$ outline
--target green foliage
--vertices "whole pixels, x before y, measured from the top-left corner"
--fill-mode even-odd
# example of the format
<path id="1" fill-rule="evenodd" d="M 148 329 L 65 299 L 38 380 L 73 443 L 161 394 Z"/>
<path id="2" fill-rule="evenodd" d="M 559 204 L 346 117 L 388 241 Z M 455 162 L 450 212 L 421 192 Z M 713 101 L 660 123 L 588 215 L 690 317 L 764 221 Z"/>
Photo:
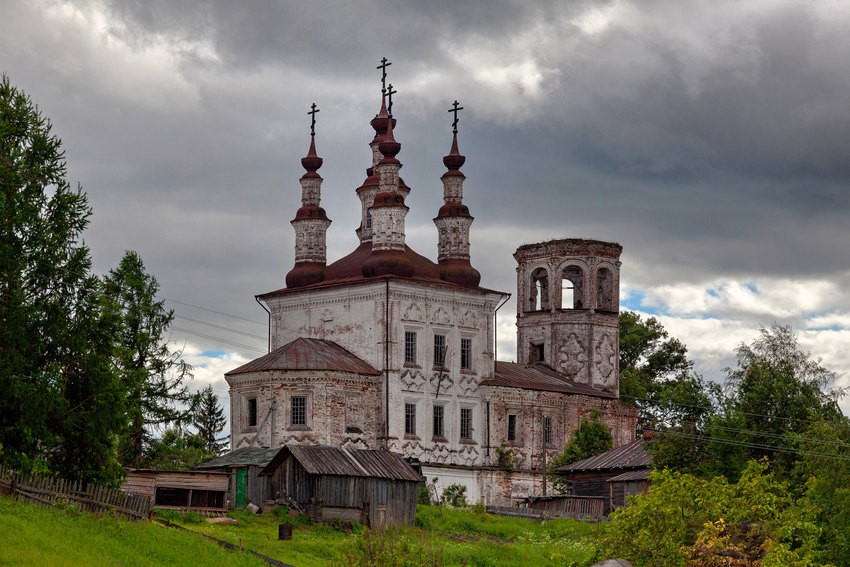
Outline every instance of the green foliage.
<path id="1" fill-rule="evenodd" d="M 607 425 L 602 422 L 600 413 L 595 410 L 590 415 L 589 419 L 582 418 L 578 429 L 564 448 L 563 453 L 553 458 L 547 465 L 549 471 L 553 476 L 552 485 L 557 492 L 566 493 L 569 487 L 554 471 L 561 467 L 609 450 L 613 448 L 613 438 Z"/>
<path id="2" fill-rule="evenodd" d="M 218 396 L 213 391 L 212 386 L 208 385 L 207 387 L 196 393 L 193 399 L 191 415 L 191 423 L 196 429 L 198 434 L 204 441 L 206 451 L 215 456 L 220 455 L 227 445 L 227 441 L 222 441 L 219 436 L 224 429 L 227 422 L 222 408 L 219 404 Z"/>
<path id="3" fill-rule="evenodd" d="M 122 461 L 138 467 L 142 462 L 145 445 L 152 437 L 151 430 L 170 423 L 181 422 L 188 416 L 178 406 L 192 401 L 184 381 L 192 376 L 192 367 L 182 360 L 180 352 L 170 350 L 165 337 L 174 316 L 173 311 L 166 309 L 163 301 L 156 298 L 159 288 L 156 278 L 146 272 L 142 259 L 136 252 L 127 251 L 118 266 L 104 278 L 105 294 L 119 305 L 122 323 L 116 336 L 116 350 L 114 362 L 127 395 L 126 425 L 122 446 Z"/>
<path id="4" fill-rule="evenodd" d="M 443 504 L 456 508 L 467 507 L 467 500 L 466 498 L 467 490 L 466 486 L 458 484 L 452 484 L 443 489 L 441 500 Z"/>
<path id="5" fill-rule="evenodd" d="M 791 565 L 817 560 L 815 545 L 819 531 L 811 520 L 810 514 L 795 504 L 788 493 L 788 485 L 769 472 L 766 462 L 750 461 L 736 484 L 729 484 L 722 476 L 708 480 L 666 470 L 652 473 L 652 484 L 648 492 L 635 497 L 630 505 L 613 512 L 611 526 L 604 533 L 603 544 L 610 554 L 626 558 L 637 566 L 726 565 L 720 561 L 736 554 L 750 562 L 741 564 L 751 565 L 756 561 L 776 564 L 780 557 Z"/>
<path id="6" fill-rule="evenodd" d="M 307 514 L 297 513 L 292 513 L 291 509 L 285 506 L 280 506 L 275 509 L 275 514 L 280 524 L 289 525 L 296 527 L 305 527 L 313 524 L 313 518 Z"/>
<path id="7" fill-rule="evenodd" d="M 506 443 L 506 441 L 502 440 L 500 446 L 496 448 L 497 460 L 499 466 L 512 470 L 518 464 L 518 458 L 514 448 Z"/>
<path id="8" fill-rule="evenodd" d="M 80 188 L 72 189 L 66 179 L 66 166 L 60 140 L 51 132 L 51 124 L 25 94 L 11 85 L 7 76 L 0 77 L 0 346 L 0 462 L 18 469 L 44 471 L 48 468 L 69 477 L 116 484 L 120 474 L 114 456 L 115 413 L 122 410 L 121 392 L 117 390 L 108 362 L 111 346 L 108 340 L 112 324 L 109 306 L 100 301 L 100 285 L 90 273 L 90 254 L 80 238 L 91 213 L 86 197 Z"/>
<path id="9" fill-rule="evenodd" d="M 146 468 L 165 470 L 184 470 L 191 469 L 217 456 L 207 450 L 205 440 L 198 435 L 188 433 L 176 428 L 167 428 L 161 438 L 154 438 L 150 440 L 146 448 L 144 456 L 140 464 Z"/>

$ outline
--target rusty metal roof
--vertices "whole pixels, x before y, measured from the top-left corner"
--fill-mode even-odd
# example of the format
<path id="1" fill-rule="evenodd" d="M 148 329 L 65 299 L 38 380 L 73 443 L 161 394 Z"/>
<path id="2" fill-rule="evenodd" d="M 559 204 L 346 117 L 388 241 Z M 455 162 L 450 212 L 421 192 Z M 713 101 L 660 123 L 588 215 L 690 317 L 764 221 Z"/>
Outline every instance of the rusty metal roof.
<path id="1" fill-rule="evenodd" d="M 481 381 L 481 385 L 508 387 L 532 390 L 538 390 L 574 394 L 578 394 L 606 398 L 616 398 L 616 393 L 597 390 L 584 384 L 577 384 L 570 381 L 545 364 L 539 363 L 527 366 L 510 362 L 496 361 L 494 377 Z"/>
<path id="2" fill-rule="evenodd" d="M 556 469 L 556 472 L 563 474 L 567 473 L 624 469 L 648 468 L 651 464 L 651 455 L 645 450 L 643 439 L 639 439 L 625 445 Z"/>
<path id="3" fill-rule="evenodd" d="M 266 355 L 245 364 L 225 374 L 225 376 L 254 372 L 277 370 L 319 370 L 338 371 L 358 374 L 375 375 L 381 375 L 379 371 L 363 360 L 338 344 L 328 340 L 305 338 L 298 338 Z"/>
<path id="4" fill-rule="evenodd" d="M 269 475 L 291 454 L 308 473 L 319 475 L 368 477 L 418 482 L 422 479 L 400 455 L 385 450 L 349 449 L 327 446 L 292 445 L 282 447 L 260 474 Z"/>

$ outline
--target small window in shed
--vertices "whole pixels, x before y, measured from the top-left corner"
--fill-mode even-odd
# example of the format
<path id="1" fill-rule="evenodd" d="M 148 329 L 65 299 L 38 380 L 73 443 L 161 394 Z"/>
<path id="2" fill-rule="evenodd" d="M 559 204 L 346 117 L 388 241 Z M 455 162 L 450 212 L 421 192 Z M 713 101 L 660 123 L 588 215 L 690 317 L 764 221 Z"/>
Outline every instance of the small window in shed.
<path id="1" fill-rule="evenodd" d="M 191 498 L 191 506 L 197 508 L 224 508 L 224 492 L 220 491 L 204 490 L 193 490 Z"/>
<path id="2" fill-rule="evenodd" d="M 189 489 L 162 487 L 157 487 L 155 497 L 155 505 L 164 506 L 185 507 L 189 506 Z"/>

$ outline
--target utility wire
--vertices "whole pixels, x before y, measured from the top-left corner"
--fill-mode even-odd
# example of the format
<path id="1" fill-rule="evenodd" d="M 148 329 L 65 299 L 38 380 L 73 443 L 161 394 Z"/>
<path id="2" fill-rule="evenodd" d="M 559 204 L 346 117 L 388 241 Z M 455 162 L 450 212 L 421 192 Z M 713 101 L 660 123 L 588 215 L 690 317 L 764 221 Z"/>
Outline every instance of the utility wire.
<path id="1" fill-rule="evenodd" d="M 193 304 L 167 298 L 163 298 L 165 301 L 198 309 L 244 321 L 265 327 L 269 326 L 267 322 L 261 322 L 239 316 L 218 311 Z"/>
<path id="2" fill-rule="evenodd" d="M 222 330 L 261 340 L 266 341 L 268 337 L 253 334 L 223 326 L 218 325 L 206 322 L 176 313 L 175 316 L 178 318 Z"/>
<path id="3" fill-rule="evenodd" d="M 213 336 L 200 333 L 186 329 L 174 326 L 171 329 L 211 340 L 232 346 L 263 353 L 265 354 L 267 350 L 243 344 Z"/>

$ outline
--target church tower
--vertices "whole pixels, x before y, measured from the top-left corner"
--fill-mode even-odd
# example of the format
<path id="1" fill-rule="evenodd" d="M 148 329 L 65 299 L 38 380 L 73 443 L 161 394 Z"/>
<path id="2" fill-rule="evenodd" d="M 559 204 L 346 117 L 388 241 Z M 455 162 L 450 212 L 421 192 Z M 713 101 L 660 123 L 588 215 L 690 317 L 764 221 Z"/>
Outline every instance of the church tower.
<path id="1" fill-rule="evenodd" d="M 572 382 L 618 395 L 619 317 L 619 278 L 621 246 L 617 243 L 580 239 L 564 239 L 520 246 L 513 255 L 518 263 L 517 272 L 518 297 L 517 302 L 517 357 L 520 364 L 544 363 Z"/>
<path id="2" fill-rule="evenodd" d="M 311 109 L 311 139 L 307 156 L 301 159 L 301 163 L 306 171 L 300 179 L 302 190 L 301 205 L 291 223 L 296 233 L 295 244 L 295 266 L 286 276 L 286 284 L 288 288 L 302 287 L 322 281 L 326 264 L 326 234 L 331 222 L 327 217 L 325 210 L 320 205 L 320 198 L 322 178 L 317 172 L 324 162 L 317 154 L 315 146 L 315 114 L 319 111 L 313 102 Z"/>

